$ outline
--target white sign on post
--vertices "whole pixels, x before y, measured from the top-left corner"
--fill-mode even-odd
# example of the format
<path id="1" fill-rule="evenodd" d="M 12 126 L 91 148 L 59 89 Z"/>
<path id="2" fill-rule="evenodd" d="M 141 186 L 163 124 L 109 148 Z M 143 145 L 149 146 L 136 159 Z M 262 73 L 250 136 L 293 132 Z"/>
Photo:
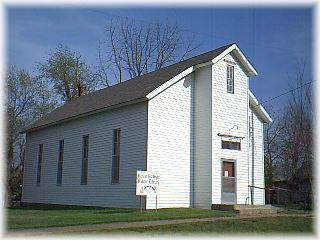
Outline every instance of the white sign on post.
<path id="1" fill-rule="evenodd" d="M 160 180 L 160 176 L 154 173 L 153 173 L 146 171 L 137 171 L 136 186 L 136 195 L 158 195 L 158 191 Z"/>

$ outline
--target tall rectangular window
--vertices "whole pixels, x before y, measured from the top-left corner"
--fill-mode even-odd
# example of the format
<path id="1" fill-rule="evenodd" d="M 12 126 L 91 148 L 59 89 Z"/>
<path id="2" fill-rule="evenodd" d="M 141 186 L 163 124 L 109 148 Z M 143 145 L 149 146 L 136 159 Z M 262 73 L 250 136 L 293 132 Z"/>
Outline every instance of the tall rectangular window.
<path id="1" fill-rule="evenodd" d="M 113 130 L 113 143 L 112 162 L 112 177 L 111 182 L 114 183 L 118 183 L 119 181 L 120 160 L 120 130 L 119 128 Z"/>
<path id="2" fill-rule="evenodd" d="M 39 186 L 41 181 L 42 166 L 43 158 L 43 144 L 39 144 L 38 149 L 38 159 L 37 174 L 37 186 Z"/>
<path id="3" fill-rule="evenodd" d="M 232 93 L 233 95 L 234 91 L 234 66 L 230 65 L 227 65 L 227 91 L 228 93 Z"/>
<path id="4" fill-rule="evenodd" d="M 86 185 L 87 184 L 88 166 L 88 160 L 89 142 L 89 135 L 85 135 L 84 137 L 83 135 L 83 149 L 82 154 L 83 152 L 82 159 L 82 168 L 81 179 L 81 183 L 82 185 Z"/>
<path id="5" fill-rule="evenodd" d="M 57 184 L 59 187 L 62 183 L 62 176 L 63 168 L 64 152 L 64 140 L 60 140 L 59 143 L 59 150 L 58 161 L 57 178 Z"/>

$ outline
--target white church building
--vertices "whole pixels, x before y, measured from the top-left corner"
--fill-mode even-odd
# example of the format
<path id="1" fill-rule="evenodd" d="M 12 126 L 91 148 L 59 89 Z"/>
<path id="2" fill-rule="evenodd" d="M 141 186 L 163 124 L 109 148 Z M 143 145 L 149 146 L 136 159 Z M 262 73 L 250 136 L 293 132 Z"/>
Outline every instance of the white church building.
<path id="1" fill-rule="evenodd" d="M 87 94 L 58 108 L 41 118 L 25 130 L 27 139 L 26 158 L 24 167 L 22 203 L 35 203 L 94 206 L 140 208 L 140 200 L 136 193 L 136 172 L 146 170 L 160 174 L 160 183 L 157 204 L 159 208 L 182 207 L 209 208 L 217 204 L 250 204 L 261 205 L 265 204 L 264 187 L 263 125 L 272 122 L 271 118 L 249 89 L 249 77 L 257 76 L 257 72 L 236 44 L 230 44 L 183 61 L 98 91 Z M 153 210 L 156 206 L 156 200 L 154 196 L 147 196 L 143 201 L 144 208 Z"/>

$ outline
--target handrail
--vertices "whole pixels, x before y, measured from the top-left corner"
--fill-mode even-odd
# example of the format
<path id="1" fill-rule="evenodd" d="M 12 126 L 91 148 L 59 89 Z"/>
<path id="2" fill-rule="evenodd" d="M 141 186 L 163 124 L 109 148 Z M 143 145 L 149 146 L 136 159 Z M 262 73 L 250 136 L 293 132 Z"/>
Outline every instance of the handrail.
<path id="1" fill-rule="evenodd" d="M 291 190 L 277 187 L 267 187 L 269 188 L 255 186 L 251 185 L 248 185 L 249 189 L 250 187 L 250 192 L 252 192 L 252 189 L 255 188 L 264 190 L 268 190 L 269 192 L 268 197 L 269 199 L 269 203 L 271 203 L 271 191 L 274 190 L 276 191 L 277 198 L 278 200 L 277 200 L 279 204 L 279 189 L 281 191 L 289 192 L 289 193 L 293 192 Z"/>
<path id="2" fill-rule="evenodd" d="M 253 188 L 263 189 L 270 190 L 279 190 L 291 192 L 293 191 L 288 189 L 276 187 L 271 187 L 267 188 L 261 187 L 250 185 L 248 185 L 248 187 Z"/>
<path id="3" fill-rule="evenodd" d="M 269 190 L 268 199 L 269 197 L 269 203 L 271 203 L 271 194 L 272 196 L 271 191 L 273 190 L 277 191 L 275 192 L 278 200 L 277 200 L 279 204 L 279 194 L 280 192 L 276 190 L 285 191 L 283 192 L 288 192 L 290 196 L 293 193 L 297 192 L 299 193 L 303 193 L 303 194 L 305 193 L 300 190 L 296 189 L 292 190 L 284 188 L 276 187 L 275 186 L 271 187 L 261 187 L 250 185 L 247 186 L 250 187 L 250 191 L 252 192 L 252 188 L 262 189 Z M 305 203 L 306 205 L 306 201 L 305 199 Z M 291 200 L 291 197 L 290 198 Z"/>

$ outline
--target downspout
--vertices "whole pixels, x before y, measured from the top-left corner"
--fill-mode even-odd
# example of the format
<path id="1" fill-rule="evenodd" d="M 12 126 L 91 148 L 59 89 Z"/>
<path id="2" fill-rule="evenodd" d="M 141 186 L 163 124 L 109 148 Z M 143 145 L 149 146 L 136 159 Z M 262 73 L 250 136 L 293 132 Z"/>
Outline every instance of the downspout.
<path id="1" fill-rule="evenodd" d="M 192 73 L 191 86 L 191 97 L 190 101 L 191 105 L 191 131 L 190 137 L 191 142 L 190 147 L 190 159 L 191 165 L 190 163 L 191 171 L 191 199 L 190 207 L 195 207 L 195 121 L 195 84 L 195 75 L 196 74 Z"/>
<path id="2" fill-rule="evenodd" d="M 255 204 L 254 203 L 254 125 L 253 114 L 253 110 L 251 113 L 251 139 L 252 143 L 251 141 L 252 158 L 252 174 L 251 178 L 252 176 L 251 185 L 251 205 Z"/>
<path id="3" fill-rule="evenodd" d="M 247 184 L 248 188 L 247 193 L 247 197 L 245 203 L 246 205 L 248 200 L 249 203 L 249 200 L 250 193 L 249 184 L 250 186 L 249 177 L 249 168 L 250 170 L 249 166 L 250 162 L 249 153 L 250 147 L 249 143 L 250 139 L 250 135 L 249 130 L 250 132 L 249 123 L 249 107 L 250 109 L 249 100 L 249 86 L 247 86 L 247 167 L 247 175 L 248 173 Z"/>

